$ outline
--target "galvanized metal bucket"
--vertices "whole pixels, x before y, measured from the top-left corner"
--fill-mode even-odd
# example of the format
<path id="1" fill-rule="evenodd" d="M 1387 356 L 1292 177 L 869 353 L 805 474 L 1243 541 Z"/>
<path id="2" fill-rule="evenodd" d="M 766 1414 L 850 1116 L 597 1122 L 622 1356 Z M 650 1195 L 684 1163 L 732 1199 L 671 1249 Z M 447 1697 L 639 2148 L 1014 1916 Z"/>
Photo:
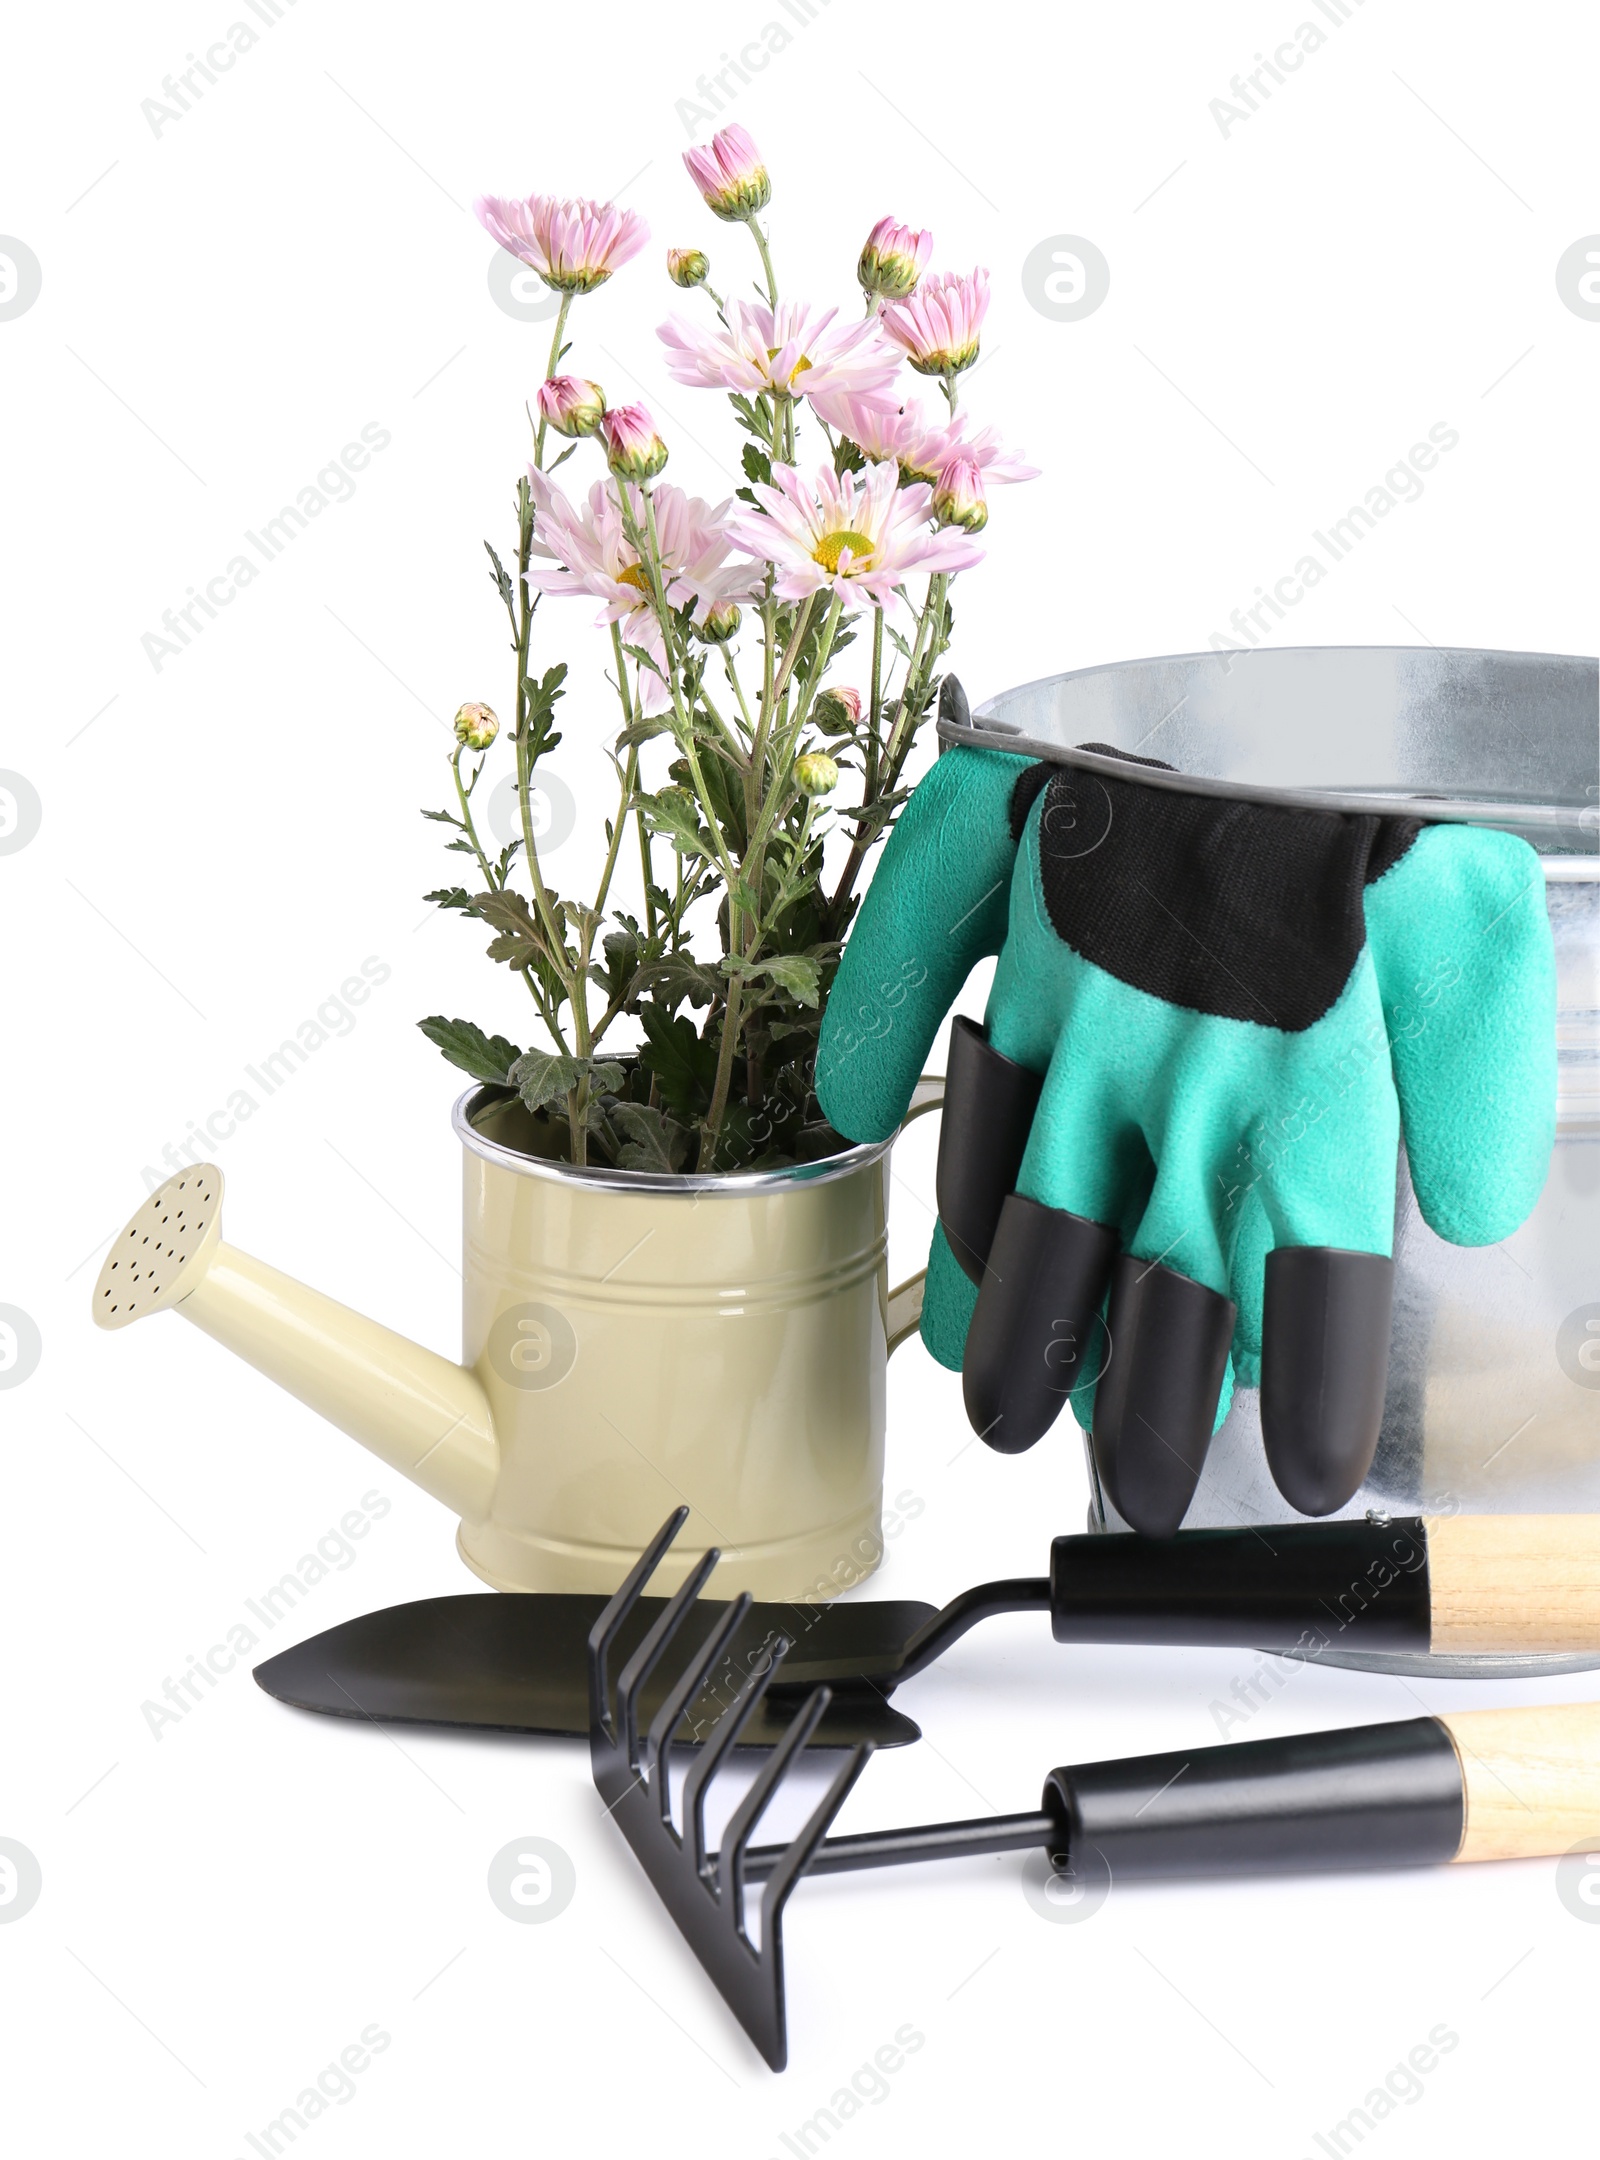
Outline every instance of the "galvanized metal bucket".
<path id="1" fill-rule="evenodd" d="M 995 734 L 1005 747 L 1094 767 L 1074 746 L 1097 741 L 1181 768 L 1173 784 L 1222 794 L 1323 807 L 1413 809 L 1435 818 L 1501 827 L 1524 836 L 1542 855 L 1558 966 L 1559 1133 L 1546 1190 L 1528 1222 L 1500 1245 L 1468 1250 L 1443 1243 L 1421 1220 L 1402 1160 L 1395 1236 L 1396 1316 L 1382 1440 L 1369 1478 L 1342 1514 L 1600 1512 L 1600 665 L 1592 658 L 1453 649 L 1333 647 L 1195 654 L 1091 668 L 1020 686 L 983 705 L 969 730 L 942 725 L 946 741 Z M 1241 1389 L 1212 1447 L 1186 1527 L 1294 1520 L 1265 1470 L 1256 1391 Z M 1520 1672 L 1583 1668 L 1591 1658 L 1473 1658 L 1420 1660 L 1426 1672 Z M 1126 1528 L 1096 1487 L 1091 1528 Z M 1416 1670 L 1419 1661 L 1350 1660 Z"/>

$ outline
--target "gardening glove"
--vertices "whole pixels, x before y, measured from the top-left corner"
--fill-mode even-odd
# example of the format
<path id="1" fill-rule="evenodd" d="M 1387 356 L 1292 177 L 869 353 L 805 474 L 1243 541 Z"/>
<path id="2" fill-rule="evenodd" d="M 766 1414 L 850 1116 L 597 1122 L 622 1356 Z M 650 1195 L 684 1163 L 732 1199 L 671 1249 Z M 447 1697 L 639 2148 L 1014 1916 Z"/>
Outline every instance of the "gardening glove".
<path id="1" fill-rule="evenodd" d="M 948 1362 L 967 1307 L 953 1277 L 976 1284 L 961 1358 L 966 1406 L 975 1429 L 1004 1452 L 1031 1446 L 1073 1394 L 1107 1495 L 1136 1530 L 1169 1535 L 1183 1519 L 1234 1380 L 1260 1386 L 1263 1441 L 1276 1487 L 1301 1514 L 1332 1513 L 1360 1487 L 1377 1445 L 1387 1369 L 1398 1143 L 1403 1133 L 1421 1214 L 1440 1237 L 1464 1245 L 1498 1242 L 1526 1218 L 1546 1178 L 1555 1122 L 1554 959 L 1539 859 L 1521 839 L 1486 829 L 1237 802 L 962 745 L 947 751 L 911 796 L 864 901 L 832 991 L 819 1044 L 817 1093 L 834 1127 L 854 1141 L 886 1139 L 901 1120 L 937 1028 L 979 957 L 1000 955 L 983 1029 L 958 1018 L 952 1039 L 938 1178 L 940 1221 L 927 1289 L 936 1351 Z"/>

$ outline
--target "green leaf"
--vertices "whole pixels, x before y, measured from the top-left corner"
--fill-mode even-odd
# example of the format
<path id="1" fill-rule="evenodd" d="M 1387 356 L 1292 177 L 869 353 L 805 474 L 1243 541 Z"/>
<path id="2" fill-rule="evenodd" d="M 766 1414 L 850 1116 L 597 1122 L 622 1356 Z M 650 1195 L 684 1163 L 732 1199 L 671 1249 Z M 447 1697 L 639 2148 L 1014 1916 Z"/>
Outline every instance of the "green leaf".
<path id="1" fill-rule="evenodd" d="M 619 1167 L 643 1171 L 674 1172 L 681 1170 L 686 1162 L 692 1135 L 690 1131 L 658 1110 L 642 1104 L 620 1102 L 611 1106 L 609 1114 L 611 1125 L 624 1136 L 625 1144 L 618 1153 Z"/>
<path id="2" fill-rule="evenodd" d="M 587 1076 L 597 1094 L 620 1088 L 624 1072 L 620 1064 L 533 1050 L 520 1055 L 507 1073 L 507 1081 L 516 1087 L 525 1106 L 534 1113 L 558 1097 L 565 1096 Z"/>
<path id="3" fill-rule="evenodd" d="M 565 663 L 559 663 L 535 681 L 530 679 L 527 690 L 527 727 L 532 743 L 532 757 L 536 759 L 556 747 L 561 738 L 550 726 L 555 704 L 563 694 L 562 686 L 568 671 Z"/>
<path id="4" fill-rule="evenodd" d="M 697 1122 L 710 1101 L 715 1079 L 717 1056 L 715 1045 L 702 1040 L 688 1019 L 649 1005 L 641 1007 L 640 1017 L 647 1040 L 640 1053 L 640 1065 L 657 1079 L 659 1093 L 670 1109 L 689 1124 Z"/>
<path id="5" fill-rule="evenodd" d="M 511 579 L 504 568 L 494 547 L 485 539 L 484 545 L 493 567 L 493 580 L 503 604 L 511 611 L 514 607 L 514 593 Z"/>
<path id="6" fill-rule="evenodd" d="M 772 436 L 772 407 L 770 398 L 764 393 L 754 402 L 737 393 L 730 393 L 729 402 L 734 412 L 749 432 L 769 442 Z"/>
<path id="7" fill-rule="evenodd" d="M 748 965 L 744 971 L 750 975 L 764 977 L 805 1007 L 817 1008 L 820 1002 L 820 979 L 816 962 L 797 955 L 780 955 Z"/>
<path id="8" fill-rule="evenodd" d="M 439 888 L 424 895 L 425 900 L 447 909 L 456 909 L 470 914 L 474 912 L 474 900 L 465 888 L 459 886 L 451 888 Z"/>
<path id="9" fill-rule="evenodd" d="M 674 846 L 684 853 L 711 859 L 715 852 L 700 825 L 698 805 L 685 789 L 669 786 L 653 796 L 641 795 L 639 804 L 651 829 L 669 838 Z"/>
<path id="10" fill-rule="evenodd" d="M 653 993 L 670 1007 L 686 1002 L 697 1007 L 709 1004 L 723 994 L 723 986 L 715 969 L 697 962 L 686 951 L 665 955 L 658 963 L 642 969 L 642 975 Z"/>
<path id="11" fill-rule="evenodd" d="M 523 1055 L 516 1046 L 502 1036 L 489 1036 L 472 1022 L 435 1015 L 419 1021 L 419 1028 L 450 1062 L 479 1080 L 499 1085 L 507 1085 L 510 1070 Z"/>
<path id="12" fill-rule="evenodd" d="M 772 472 L 770 455 L 755 442 L 748 442 L 743 445 L 741 456 L 742 470 L 751 482 L 759 484 L 771 484 Z"/>
<path id="13" fill-rule="evenodd" d="M 607 960 L 618 975 L 631 970 L 637 965 L 641 947 L 641 938 L 636 928 L 629 926 L 607 934 L 602 941 L 602 948 Z"/>
<path id="14" fill-rule="evenodd" d="M 647 672 L 663 682 L 667 682 L 667 678 L 658 661 L 651 653 L 641 646 L 624 640 L 623 649 L 625 654 L 634 659 L 643 672 Z"/>
<path id="15" fill-rule="evenodd" d="M 618 733 L 615 746 L 619 749 L 641 745 L 661 735 L 671 733 L 670 724 L 664 716 L 640 716 L 628 724 Z"/>
<path id="16" fill-rule="evenodd" d="M 458 826 L 463 822 L 449 811 L 423 809 L 420 813 L 423 817 L 431 821 L 442 822 Z"/>
<path id="17" fill-rule="evenodd" d="M 494 938 L 488 948 L 489 957 L 519 970 L 535 965 L 545 959 L 545 940 L 522 894 L 506 889 L 474 896 L 471 912 L 501 934 Z"/>

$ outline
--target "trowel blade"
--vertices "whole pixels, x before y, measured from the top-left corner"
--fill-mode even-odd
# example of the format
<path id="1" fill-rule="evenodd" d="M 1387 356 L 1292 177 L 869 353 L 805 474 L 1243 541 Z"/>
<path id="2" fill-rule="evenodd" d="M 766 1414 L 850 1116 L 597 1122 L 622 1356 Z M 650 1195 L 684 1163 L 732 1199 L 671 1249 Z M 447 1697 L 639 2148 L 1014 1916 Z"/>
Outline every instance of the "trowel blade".
<path id="1" fill-rule="evenodd" d="M 257 1684 L 285 1704 L 347 1718 L 555 1736 L 588 1736 L 587 1636 L 608 1601 L 602 1594 L 459 1594 L 407 1603 L 344 1622 L 256 1666 Z M 680 1741 L 702 1739 L 743 1678 L 766 1662 L 780 1637 L 794 1646 L 741 1740 L 745 1746 L 771 1746 L 780 1738 L 811 1687 L 826 1679 L 835 1693 L 814 1740 L 816 1745 L 894 1747 L 920 1738 L 920 1727 L 886 1701 L 887 1684 L 861 1678 L 863 1671 L 892 1671 L 904 1642 L 935 1610 L 914 1600 L 823 1605 L 755 1604 L 680 1730 Z M 659 1673 L 643 1689 L 639 1726 L 647 1726 L 671 1681 L 726 1606 L 703 1598 L 689 1610 Z M 643 1598 L 610 1656 L 613 1680 L 666 1601 Z"/>

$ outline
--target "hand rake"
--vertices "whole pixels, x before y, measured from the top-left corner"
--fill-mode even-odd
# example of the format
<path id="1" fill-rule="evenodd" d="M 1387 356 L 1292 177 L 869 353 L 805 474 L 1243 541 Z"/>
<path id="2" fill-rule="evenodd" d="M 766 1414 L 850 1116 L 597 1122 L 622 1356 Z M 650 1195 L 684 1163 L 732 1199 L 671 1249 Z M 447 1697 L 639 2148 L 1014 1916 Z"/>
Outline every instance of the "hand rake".
<path id="1" fill-rule="evenodd" d="M 592 1775 L 603 1800 L 685 1939 L 770 2067 L 781 2071 L 787 2060 L 782 1924 L 785 1906 L 802 1875 L 1043 1848 L 1058 1872 L 1108 1885 L 1119 1876 L 1231 1875 L 1389 1866 L 1563 1853 L 1600 1831 L 1600 1704 L 1453 1714 L 1059 1768 L 1049 1774 L 1037 1812 L 827 1838 L 826 1834 L 872 1752 L 869 1742 L 851 1751 L 801 1831 L 785 1845 L 751 1846 L 757 1824 L 817 1730 L 830 1696 L 824 1684 L 806 1699 L 730 1818 L 716 1853 L 706 1846 L 707 1793 L 781 1665 L 787 1644 L 772 1645 L 713 1720 L 682 1788 L 680 1830 L 673 1819 L 668 1753 L 692 1706 L 703 1716 L 706 1680 L 744 1619 L 749 1597 L 736 1599 L 698 1642 L 641 1734 L 639 1700 L 720 1557 L 709 1550 L 631 1652 L 612 1694 L 608 1656 L 690 1511 L 683 1507 L 666 1523 L 595 1624 L 588 1640 Z M 758 1946 L 747 1927 L 746 1891 L 764 1882 Z"/>

